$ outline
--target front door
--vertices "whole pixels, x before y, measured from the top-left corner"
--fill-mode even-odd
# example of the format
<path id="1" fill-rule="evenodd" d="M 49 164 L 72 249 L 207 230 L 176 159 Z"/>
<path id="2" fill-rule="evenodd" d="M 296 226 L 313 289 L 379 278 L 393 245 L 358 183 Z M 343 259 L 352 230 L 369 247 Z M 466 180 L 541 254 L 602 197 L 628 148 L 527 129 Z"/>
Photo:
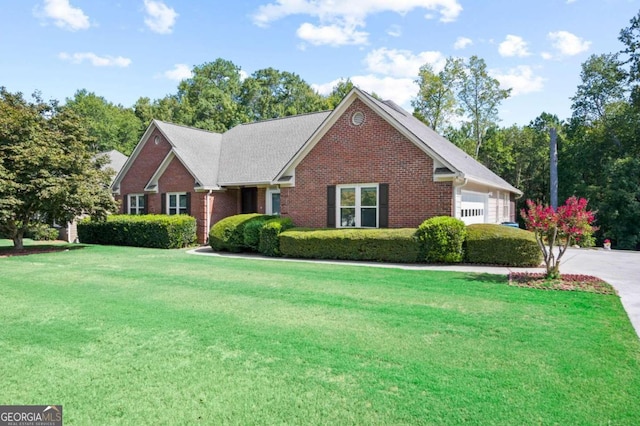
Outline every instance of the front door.
<path id="1" fill-rule="evenodd" d="M 241 188 L 241 213 L 245 214 L 246 213 L 257 213 L 258 209 L 257 208 L 257 188 L 253 187 L 248 188 Z"/>

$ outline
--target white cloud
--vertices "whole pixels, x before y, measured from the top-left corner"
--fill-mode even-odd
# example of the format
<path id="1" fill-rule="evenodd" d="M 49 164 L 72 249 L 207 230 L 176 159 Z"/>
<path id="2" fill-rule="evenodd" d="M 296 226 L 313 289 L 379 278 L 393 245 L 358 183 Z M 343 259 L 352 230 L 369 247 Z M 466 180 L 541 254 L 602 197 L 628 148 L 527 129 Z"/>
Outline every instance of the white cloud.
<path id="1" fill-rule="evenodd" d="M 552 46 L 558 51 L 560 55 L 567 56 L 573 56 L 579 54 L 588 50 L 592 42 L 583 39 L 567 31 L 557 31 L 548 33 L 548 39 L 552 41 Z"/>
<path id="2" fill-rule="evenodd" d="M 365 61 L 369 70 L 374 73 L 398 77 L 415 79 L 419 72 L 419 68 L 426 63 L 429 63 L 437 73 L 445 67 L 446 59 L 442 53 L 437 51 L 427 51 L 414 54 L 407 50 L 402 50 L 381 48 L 372 51 L 366 56 Z"/>
<path id="3" fill-rule="evenodd" d="M 314 45 L 330 45 L 332 46 L 362 44 L 366 43 L 368 35 L 366 32 L 357 31 L 355 26 L 343 27 L 335 24 L 323 26 L 318 26 L 308 23 L 303 23 L 296 32 L 299 38 Z"/>
<path id="4" fill-rule="evenodd" d="M 406 108 L 409 108 L 409 104 L 412 98 L 416 95 L 418 88 L 413 78 L 403 78 L 381 77 L 370 74 L 351 77 L 350 80 L 356 86 L 370 93 L 374 92 L 383 99 L 390 99 Z M 322 84 L 311 84 L 312 88 L 322 95 L 328 95 L 337 84 L 345 79 L 337 79 L 330 82 Z"/>
<path id="5" fill-rule="evenodd" d="M 68 61 L 75 64 L 79 64 L 88 61 L 92 65 L 98 67 L 106 67 L 110 66 L 115 67 L 128 67 L 131 63 L 131 59 L 120 56 L 114 57 L 108 55 L 104 56 L 99 56 L 91 52 L 87 52 L 70 54 L 63 52 L 58 55 L 60 59 Z"/>
<path id="6" fill-rule="evenodd" d="M 144 0 L 144 3 L 146 15 L 144 21 L 148 28 L 157 33 L 164 34 L 168 34 L 172 32 L 176 19 L 179 15 L 175 10 L 161 1 L 148 0 Z"/>
<path id="7" fill-rule="evenodd" d="M 543 52 L 540 54 L 542 58 L 546 60 L 550 60 L 553 59 L 553 55 L 551 53 L 547 52 Z"/>
<path id="8" fill-rule="evenodd" d="M 525 42 L 523 38 L 515 35 L 507 35 L 504 41 L 499 44 L 499 54 L 504 57 L 514 57 L 512 56 L 523 57 L 531 55 L 527 48 L 527 42 Z"/>
<path id="9" fill-rule="evenodd" d="M 400 37 L 402 34 L 402 28 L 398 25 L 392 25 L 386 31 L 389 36 L 396 37 Z"/>
<path id="10" fill-rule="evenodd" d="M 162 75 L 166 78 L 171 80 L 180 81 L 187 79 L 192 77 L 192 73 L 191 69 L 188 65 L 184 64 L 175 64 L 173 69 L 165 71 Z"/>
<path id="11" fill-rule="evenodd" d="M 545 79 L 539 76 L 536 76 L 530 66 L 521 65 L 515 68 L 513 68 L 504 73 L 494 70 L 489 73 L 500 82 L 501 88 L 506 89 L 512 88 L 511 96 L 516 96 L 541 91 L 543 88 Z"/>
<path id="12" fill-rule="evenodd" d="M 421 8 L 438 13 L 442 22 L 454 22 L 463 9 L 458 0 L 354 0 L 346 1 L 324 0 L 276 0 L 273 2 L 260 6 L 252 17 L 255 24 L 264 27 L 275 21 L 291 15 L 307 15 L 318 19 L 319 24 L 304 23 L 297 31 L 298 36 L 304 35 L 308 37 L 307 41 L 317 44 L 329 44 L 333 45 L 348 44 L 366 44 L 368 34 L 357 29 L 366 27 L 366 19 L 369 15 L 385 12 L 393 12 L 403 15 L 415 9 Z M 349 41 L 345 43 L 338 42 L 343 39 Z"/>
<path id="13" fill-rule="evenodd" d="M 467 47 L 472 45 L 473 43 L 472 39 L 465 37 L 458 37 L 455 42 L 453 46 L 454 49 L 457 50 L 463 49 Z"/>
<path id="14" fill-rule="evenodd" d="M 34 14 L 39 17 L 53 19 L 55 26 L 72 31 L 87 29 L 91 26 L 88 16 L 79 8 L 71 6 L 68 0 L 44 0 L 43 8 L 37 8 L 34 10 Z"/>

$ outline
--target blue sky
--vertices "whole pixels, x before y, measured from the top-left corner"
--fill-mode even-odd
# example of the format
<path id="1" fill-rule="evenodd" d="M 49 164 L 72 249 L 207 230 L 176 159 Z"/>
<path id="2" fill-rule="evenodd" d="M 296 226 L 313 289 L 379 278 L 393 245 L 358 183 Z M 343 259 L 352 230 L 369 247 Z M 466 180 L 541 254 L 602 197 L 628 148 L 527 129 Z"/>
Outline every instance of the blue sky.
<path id="1" fill-rule="evenodd" d="M 27 95 L 38 89 L 46 99 L 64 100 L 83 87 L 115 103 L 131 107 L 141 95 L 155 99 L 175 92 L 180 79 L 188 77 L 192 67 L 221 57 L 232 61 L 248 74 L 267 67 L 296 73 L 322 93 L 327 93 L 340 78 L 349 78 L 362 88 L 410 108 L 410 100 L 418 92 L 414 82 L 420 65 L 429 61 L 437 71 L 448 56 L 468 57 L 475 54 L 485 60 L 493 76 L 512 89 L 512 95 L 500 108 L 501 125 L 526 124 L 544 111 L 556 114 L 562 119 L 570 117 L 570 99 L 579 83 L 580 66 L 590 55 L 620 51 L 622 46 L 617 39 L 619 32 L 640 9 L 640 0 L 255 0 L 248 1 L 170 0 L 0 0 L 2 19 L 0 30 L 0 84 L 12 92 L 20 91 Z"/>

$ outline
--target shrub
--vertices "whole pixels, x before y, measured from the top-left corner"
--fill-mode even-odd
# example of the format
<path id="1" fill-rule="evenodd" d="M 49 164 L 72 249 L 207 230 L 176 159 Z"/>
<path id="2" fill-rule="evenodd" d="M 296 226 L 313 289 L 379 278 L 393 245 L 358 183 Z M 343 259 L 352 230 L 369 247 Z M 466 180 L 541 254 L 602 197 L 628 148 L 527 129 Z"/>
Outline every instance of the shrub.
<path id="1" fill-rule="evenodd" d="M 260 228 L 258 252 L 268 256 L 280 256 L 280 233 L 293 227 L 293 221 L 289 218 L 282 218 L 278 217 L 267 221 Z"/>
<path id="2" fill-rule="evenodd" d="M 260 233 L 262 228 L 267 221 L 274 218 L 274 216 L 262 215 L 263 216 L 258 216 L 252 219 L 245 224 L 243 231 L 243 240 L 245 248 L 255 252 L 259 251 Z"/>
<path id="3" fill-rule="evenodd" d="M 466 261 L 470 263 L 490 264 L 512 266 L 539 266 L 542 261 L 542 255 L 533 233 L 525 230 L 494 224 L 475 224 L 467 227 L 467 236 L 465 244 Z"/>
<path id="4" fill-rule="evenodd" d="M 214 224 L 210 231 L 209 238 L 209 243 L 214 251 L 242 252 L 246 247 L 244 238 L 244 228 L 250 221 L 265 217 L 265 215 L 254 213 L 249 214 L 243 214 L 226 217 Z"/>
<path id="5" fill-rule="evenodd" d="M 426 260 L 427 262 L 448 263 L 458 263 L 463 261 L 463 245 L 466 234 L 466 226 L 461 220 L 447 216 L 440 216 L 428 219 L 421 224 L 416 232 L 416 236 L 421 244 L 421 253 L 425 256 L 420 260 Z"/>
<path id="6" fill-rule="evenodd" d="M 59 235 L 58 229 L 51 227 L 47 224 L 43 223 L 37 223 L 32 225 L 31 225 L 25 234 L 23 238 L 29 238 L 35 241 L 43 241 L 56 240 Z"/>
<path id="7" fill-rule="evenodd" d="M 414 235 L 416 229 L 324 229 L 316 230 L 310 229 L 294 228 L 280 234 L 280 251 L 283 256 L 306 258 L 379 261 L 392 262 L 416 262 L 419 251 L 419 245 Z"/>
<path id="8" fill-rule="evenodd" d="M 196 242 L 196 219 L 186 215 L 112 215 L 105 221 L 95 221 L 88 218 L 81 220 L 78 224 L 78 232 L 79 240 L 84 243 L 115 245 L 122 245 L 165 249 L 186 247 Z"/>

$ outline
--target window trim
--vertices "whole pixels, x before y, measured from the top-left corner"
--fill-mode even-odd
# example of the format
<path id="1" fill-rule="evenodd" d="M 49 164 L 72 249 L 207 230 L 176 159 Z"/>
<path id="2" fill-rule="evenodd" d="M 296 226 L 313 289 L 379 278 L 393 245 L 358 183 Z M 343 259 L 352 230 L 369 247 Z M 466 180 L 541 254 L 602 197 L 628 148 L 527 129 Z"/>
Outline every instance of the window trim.
<path id="1" fill-rule="evenodd" d="M 277 213 L 273 213 L 273 209 L 272 196 L 274 194 L 281 194 L 281 192 L 280 188 L 269 188 L 266 190 L 265 203 L 266 201 L 265 211 L 266 209 L 266 214 L 273 215 L 280 215 L 281 213 L 282 212 Z"/>
<path id="2" fill-rule="evenodd" d="M 140 215 L 145 214 L 146 208 L 145 197 L 145 193 L 134 193 L 132 194 L 127 194 L 127 214 L 132 215 Z M 132 205 L 131 201 L 135 196 L 136 202 L 135 212 L 132 212 Z M 140 209 L 140 198 L 145 205 Z"/>
<path id="3" fill-rule="evenodd" d="M 187 192 L 167 192 L 165 196 L 166 196 L 166 209 L 165 214 L 170 215 L 189 214 L 189 208 L 188 204 L 189 202 Z M 176 207 L 173 208 L 177 211 L 174 213 L 170 213 L 172 208 L 170 204 L 170 199 L 172 195 L 176 197 Z M 185 207 L 183 208 L 179 207 L 179 202 L 180 196 L 185 196 Z M 181 210 L 185 210 L 182 213 Z"/>
<path id="4" fill-rule="evenodd" d="M 336 185 L 335 203 L 336 217 L 336 228 L 340 228 L 347 229 L 352 228 L 375 229 L 380 228 L 380 183 L 361 183 L 359 184 L 346 184 Z M 364 188 L 376 188 L 376 206 L 361 206 L 361 190 Z M 376 208 L 376 227 L 362 226 L 362 208 Z M 343 207 L 341 203 L 341 189 L 351 188 L 355 189 L 355 206 L 349 206 Z M 355 226 L 342 226 L 341 213 L 342 208 L 355 208 Z"/>

